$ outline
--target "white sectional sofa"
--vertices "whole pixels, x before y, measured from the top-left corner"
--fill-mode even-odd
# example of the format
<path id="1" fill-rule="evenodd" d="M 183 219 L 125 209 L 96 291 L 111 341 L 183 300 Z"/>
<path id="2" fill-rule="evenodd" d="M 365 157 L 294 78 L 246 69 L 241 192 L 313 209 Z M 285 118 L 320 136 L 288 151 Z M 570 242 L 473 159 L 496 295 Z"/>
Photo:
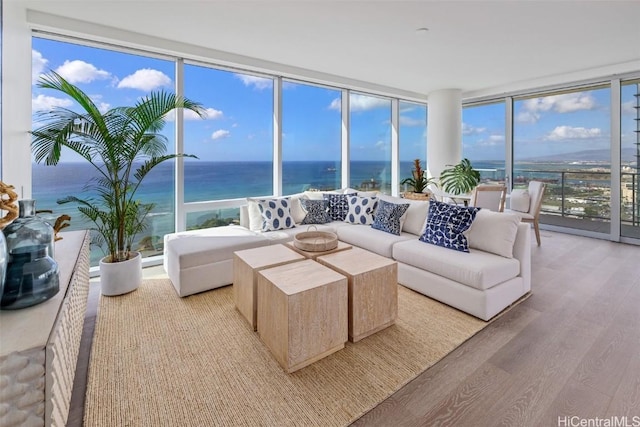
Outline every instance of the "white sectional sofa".
<path id="1" fill-rule="evenodd" d="M 398 281 L 402 285 L 482 319 L 489 320 L 531 290 L 531 248 L 530 225 L 521 223 L 516 215 L 480 210 L 466 235 L 469 242 L 469 252 L 460 252 L 420 241 L 419 236 L 423 233 L 428 215 L 429 202 L 404 199 L 379 194 L 379 199 L 394 203 L 409 204 L 399 236 L 375 229 L 368 225 L 353 225 L 339 220 L 316 226 L 320 230 L 334 231 L 340 240 L 398 261 Z M 169 234 L 164 237 L 164 267 L 179 295 L 184 296 L 232 284 L 234 251 L 290 241 L 296 233 L 307 230 L 308 226 L 299 223 L 304 211 L 294 214 L 296 227 L 277 231 L 260 232 L 255 229 L 255 212 L 243 205 L 240 224 L 214 228 Z M 307 193 L 290 196 L 294 199 L 319 196 Z"/>

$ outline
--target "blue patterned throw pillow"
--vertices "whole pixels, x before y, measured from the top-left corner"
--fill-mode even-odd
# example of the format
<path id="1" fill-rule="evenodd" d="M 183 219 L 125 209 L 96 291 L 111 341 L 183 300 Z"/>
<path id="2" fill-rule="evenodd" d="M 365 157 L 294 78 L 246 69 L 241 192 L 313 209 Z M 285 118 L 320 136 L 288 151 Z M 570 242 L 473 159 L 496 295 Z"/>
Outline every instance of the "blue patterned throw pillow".
<path id="1" fill-rule="evenodd" d="M 328 201 L 328 207 L 329 215 L 333 221 L 344 221 L 345 218 L 349 210 L 348 197 L 355 196 L 355 193 L 347 194 L 340 194 L 326 193 L 322 195 L 324 200 Z"/>
<path id="2" fill-rule="evenodd" d="M 375 197 L 368 197 L 352 196 L 348 198 L 348 212 L 344 220 L 346 222 L 353 224 L 370 225 L 373 221 L 373 216 L 379 200 Z"/>
<path id="3" fill-rule="evenodd" d="M 384 200 L 380 200 L 374 219 L 371 225 L 372 228 L 387 232 L 396 235 L 400 235 L 401 231 L 401 217 L 406 212 L 409 207 L 409 204 L 395 204 Z"/>
<path id="4" fill-rule="evenodd" d="M 324 200 L 319 200 L 301 199 L 301 204 L 306 213 L 304 218 L 300 224 L 323 224 L 331 222 L 331 218 L 328 212 L 328 201 Z"/>
<path id="5" fill-rule="evenodd" d="M 295 227 L 295 223 L 290 212 L 290 202 L 289 198 L 282 198 L 280 199 L 258 200 L 258 207 L 263 220 L 261 230 L 264 231 L 273 231 L 291 228 Z"/>
<path id="6" fill-rule="evenodd" d="M 470 228 L 475 218 L 479 208 L 457 206 L 431 200 L 430 202 L 427 222 L 425 230 L 423 234 L 418 240 L 439 246 L 463 252 L 469 252 L 468 241 L 466 237 L 463 233 Z"/>

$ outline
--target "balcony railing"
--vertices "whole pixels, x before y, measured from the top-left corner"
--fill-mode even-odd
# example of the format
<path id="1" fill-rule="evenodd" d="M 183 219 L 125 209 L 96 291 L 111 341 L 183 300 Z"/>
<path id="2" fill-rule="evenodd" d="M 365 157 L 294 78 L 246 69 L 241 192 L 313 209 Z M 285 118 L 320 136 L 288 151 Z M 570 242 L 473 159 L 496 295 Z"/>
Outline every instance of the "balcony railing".
<path id="1" fill-rule="evenodd" d="M 541 210 L 543 216 L 542 223 L 551 216 L 574 221 L 574 227 L 577 220 L 611 222 L 611 173 L 607 171 L 575 170 L 515 169 L 513 188 L 526 188 L 529 181 L 534 180 L 545 182 L 547 186 Z M 623 227 L 637 228 L 632 236 L 640 235 L 640 173 L 621 172 L 621 215 L 620 220 Z M 504 169 L 479 169 L 482 182 L 505 182 L 505 174 Z"/>

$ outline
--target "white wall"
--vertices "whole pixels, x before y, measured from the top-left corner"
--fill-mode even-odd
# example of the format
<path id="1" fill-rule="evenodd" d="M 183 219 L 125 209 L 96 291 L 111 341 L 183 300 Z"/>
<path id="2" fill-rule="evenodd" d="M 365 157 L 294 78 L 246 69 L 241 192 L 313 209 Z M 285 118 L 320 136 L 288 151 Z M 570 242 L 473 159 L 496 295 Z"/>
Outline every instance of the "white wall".
<path id="1" fill-rule="evenodd" d="M 3 8 L 2 86 L 2 181 L 15 186 L 16 190 L 21 198 L 31 198 L 31 172 L 30 168 L 31 158 L 30 141 L 31 115 L 31 33 L 26 20 L 26 9 L 19 2 L 11 1 L 4 1 Z"/>

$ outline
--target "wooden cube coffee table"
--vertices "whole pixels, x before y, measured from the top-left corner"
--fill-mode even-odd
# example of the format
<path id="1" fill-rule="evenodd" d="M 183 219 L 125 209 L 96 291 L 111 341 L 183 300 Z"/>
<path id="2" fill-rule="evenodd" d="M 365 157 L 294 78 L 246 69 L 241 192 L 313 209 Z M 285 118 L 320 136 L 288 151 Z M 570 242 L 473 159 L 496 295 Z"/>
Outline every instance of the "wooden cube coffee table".
<path id="1" fill-rule="evenodd" d="M 257 274 L 260 270 L 298 261 L 305 260 L 304 256 L 281 244 L 277 244 L 234 252 L 233 271 L 233 279 L 234 301 L 237 308 L 243 316 L 247 319 L 253 330 L 257 330 Z"/>
<path id="2" fill-rule="evenodd" d="M 258 334 L 278 362 L 288 374 L 304 367 L 343 348 L 347 339 L 347 279 L 342 275 L 312 260 L 306 260 L 263 270 L 258 273 Z"/>
<path id="3" fill-rule="evenodd" d="M 315 260 L 317 257 L 337 252 L 353 248 L 352 245 L 339 241 L 337 247 L 331 250 L 325 251 L 307 251 L 297 248 L 292 241 L 284 244 L 288 247 L 299 253 L 307 258 Z"/>
<path id="4" fill-rule="evenodd" d="M 356 342 L 395 323 L 397 316 L 397 262 L 387 258 L 360 248 L 355 247 L 350 250 L 323 256 L 317 258 L 317 262 L 327 266 L 344 275 L 348 278 L 348 286 L 349 338 L 351 342 Z"/>

